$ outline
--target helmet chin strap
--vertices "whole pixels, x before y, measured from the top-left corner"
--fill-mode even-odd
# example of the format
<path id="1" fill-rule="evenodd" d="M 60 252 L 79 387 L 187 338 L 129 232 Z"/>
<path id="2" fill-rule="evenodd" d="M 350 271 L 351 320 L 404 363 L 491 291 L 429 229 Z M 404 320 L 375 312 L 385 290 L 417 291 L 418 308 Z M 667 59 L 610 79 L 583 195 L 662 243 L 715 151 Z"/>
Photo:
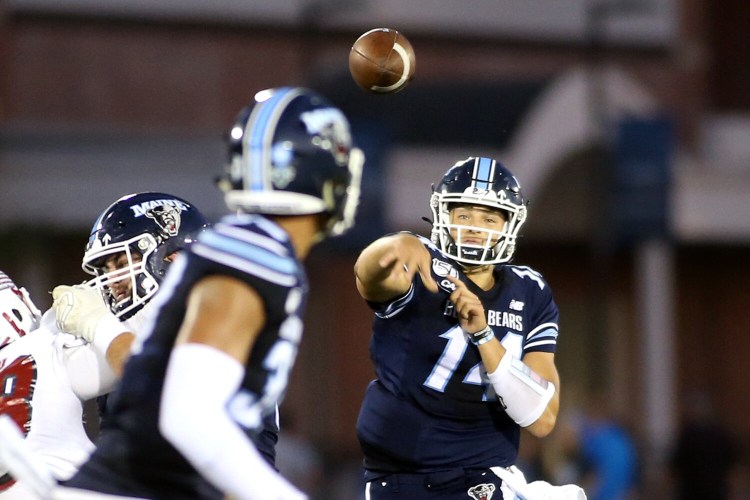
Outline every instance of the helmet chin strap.
<path id="1" fill-rule="evenodd" d="M 462 253 L 460 256 L 463 258 L 471 260 L 473 256 L 476 257 L 484 254 L 486 259 L 494 259 L 495 255 L 494 247 L 485 249 L 482 249 L 473 247 L 473 248 L 462 249 Z"/>

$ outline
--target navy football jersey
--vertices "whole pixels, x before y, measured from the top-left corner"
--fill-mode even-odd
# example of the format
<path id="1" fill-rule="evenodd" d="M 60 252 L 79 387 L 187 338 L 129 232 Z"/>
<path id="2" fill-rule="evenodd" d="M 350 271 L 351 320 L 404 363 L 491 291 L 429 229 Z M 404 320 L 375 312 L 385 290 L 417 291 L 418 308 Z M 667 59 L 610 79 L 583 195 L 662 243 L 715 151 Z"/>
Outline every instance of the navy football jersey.
<path id="1" fill-rule="evenodd" d="M 375 313 L 370 352 L 378 377 L 367 389 L 357 424 L 357 432 L 365 457 L 365 465 L 369 470 L 426 472 L 458 467 L 510 466 L 516 462 L 521 428 L 506 415 L 487 377 L 477 348 L 466 337 L 459 325 L 450 297 L 452 285 L 446 278 L 449 274 L 459 277 L 483 303 L 489 325 L 511 355 L 520 358 L 532 351 L 555 352 L 558 332 L 558 311 L 549 287 L 540 274 L 530 268 L 505 264 L 495 267 L 495 286 L 485 292 L 465 276 L 460 266 L 428 240 L 419 237 L 432 256 L 432 274 L 439 286 L 438 294 L 428 291 L 417 274 L 407 293 L 386 303 L 369 303 Z"/>
<path id="2" fill-rule="evenodd" d="M 197 241 L 175 259 L 156 297 L 158 311 L 140 345 L 135 345 L 119 388 L 112 396 L 109 414 L 95 453 L 66 485 L 108 493 L 162 499 L 204 499 L 223 498 L 222 494 L 202 477 L 158 431 L 159 409 L 166 369 L 172 348 L 186 311 L 187 298 L 195 283 L 210 275 L 229 275 L 245 282 L 263 297 L 266 322 L 254 344 L 240 389 L 228 405 L 229 412 L 270 462 L 276 435 L 267 428 L 275 423 L 276 405 L 283 397 L 302 333 L 302 317 L 307 295 L 307 279 L 286 232 L 270 220 L 260 216 L 236 215 L 227 217 L 199 236 Z M 201 405 L 201 394 L 195 394 L 195 405 Z"/>

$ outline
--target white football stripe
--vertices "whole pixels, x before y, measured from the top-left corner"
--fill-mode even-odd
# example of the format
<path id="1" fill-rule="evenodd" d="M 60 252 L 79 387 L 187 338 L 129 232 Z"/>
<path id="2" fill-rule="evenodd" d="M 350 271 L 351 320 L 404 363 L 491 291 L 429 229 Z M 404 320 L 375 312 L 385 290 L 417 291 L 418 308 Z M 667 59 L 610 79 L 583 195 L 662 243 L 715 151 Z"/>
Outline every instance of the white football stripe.
<path id="1" fill-rule="evenodd" d="M 395 43 L 393 47 L 396 52 L 398 53 L 402 60 L 403 66 L 403 71 L 399 80 L 395 83 L 389 86 L 379 86 L 373 85 L 370 89 L 380 92 L 389 92 L 397 89 L 404 85 L 407 82 L 411 67 L 410 60 L 407 51 L 402 45 Z"/>

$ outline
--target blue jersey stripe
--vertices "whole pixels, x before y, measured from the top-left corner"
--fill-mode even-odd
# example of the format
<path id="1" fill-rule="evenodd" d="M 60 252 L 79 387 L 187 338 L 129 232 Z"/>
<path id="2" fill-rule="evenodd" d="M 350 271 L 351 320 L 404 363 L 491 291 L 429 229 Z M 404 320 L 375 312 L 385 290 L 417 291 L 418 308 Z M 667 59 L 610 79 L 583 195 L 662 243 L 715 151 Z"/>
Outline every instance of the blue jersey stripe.
<path id="1" fill-rule="evenodd" d="M 237 231 L 247 231 L 248 228 L 241 229 L 237 226 L 247 226 L 252 224 L 266 233 L 274 240 L 276 244 L 281 245 L 281 242 L 286 242 L 290 240 L 288 234 L 275 223 L 268 219 L 260 215 L 254 214 L 239 213 L 224 216 L 221 221 L 213 226 L 214 229 L 227 226 L 235 227 Z"/>
<path id="2" fill-rule="evenodd" d="M 414 284 L 412 283 L 408 291 L 404 296 L 389 304 L 384 311 L 374 313 L 379 317 L 385 319 L 392 317 L 397 314 L 406 307 L 411 300 L 414 296 Z"/>
<path id="3" fill-rule="evenodd" d="M 558 334 L 558 328 L 557 324 L 553 323 L 543 323 L 532 330 L 527 336 L 528 339 L 536 338 L 540 337 L 549 336 L 557 338 Z"/>
<path id="4" fill-rule="evenodd" d="M 261 264 L 249 261 L 234 254 L 227 253 L 197 242 L 191 246 L 191 252 L 207 259 L 227 266 L 257 277 L 269 282 L 288 287 L 297 285 L 298 280 L 296 275 L 292 275 L 285 273 L 278 273 Z"/>
<path id="5" fill-rule="evenodd" d="M 550 328 L 551 323 L 547 323 L 536 327 L 527 337 L 523 348 L 525 353 L 526 352 L 531 349 L 543 346 L 555 346 L 557 342 L 558 332 L 556 328 Z"/>
<path id="6" fill-rule="evenodd" d="M 212 228 L 215 233 L 237 240 L 246 242 L 254 246 L 258 246 L 282 256 L 288 256 L 290 253 L 284 245 L 277 240 L 260 233 L 253 232 L 236 226 L 229 225 L 222 223 L 218 223 Z M 275 229 L 279 229 L 277 225 Z"/>
<path id="7" fill-rule="evenodd" d="M 532 350 L 536 350 L 536 348 L 543 346 L 554 346 L 556 345 L 556 341 L 549 340 L 551 341 L 545 341 L 533 342 L 526 344 L 524 348 L 524 352 L 532 352 Z M 553 351 L 548 351 L 551 352 Z"/>
<path id="8" fill-rule="evenodd" d="M 267 268 L 274 272 L 285 274 L 295 275 L 298 269 L 297 265 L 294 259 L 287 256 L 283 256 L 260 247 L 249 245 L 245 242 L 226 236 L 209 231 L 200 236 L 199 242 L 208 247 L 224 253 L 230 254 L 254 264 Z"/>

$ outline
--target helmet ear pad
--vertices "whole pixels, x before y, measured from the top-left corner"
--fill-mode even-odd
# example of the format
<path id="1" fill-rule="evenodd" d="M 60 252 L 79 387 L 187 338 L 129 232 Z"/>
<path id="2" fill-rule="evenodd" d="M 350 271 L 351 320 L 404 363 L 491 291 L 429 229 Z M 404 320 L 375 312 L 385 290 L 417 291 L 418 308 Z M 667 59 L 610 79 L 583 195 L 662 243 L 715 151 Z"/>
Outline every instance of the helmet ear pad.
<path id="1" fill-rule="evenodd" d="M 430 206 L 433 216 L 431 239 L 443 251 L 464 265 L 477 265 L 500 264 L 511 261 L 515 249 L 516 239 L 527 214 L 526 202 L 523 197 L 518 180 L 499 162 L 489 158 L 471 157 L 457 163 L 446 172 L 441 181 L 434 189 L 430 201 Z M 455 223 L 451 218 L 451 210 L 460 204 L 474 206 L 480 206 L 499 211 L 505 218 L 504 228 L 498 231 L 476 226 L 467 226 Z M 461 238 L 453 236 L 468 230 L 485 234 L 483 245 L 461 244 Z"/>
<path id="2" fill-rule="evenodd" d="M 151 254 L 147 260 L 146 268 L 149 273 L 152 276 L 160 283 L 165 277 L 171 263 L 173 251 L 163 244 L 158 246 Z"/>

